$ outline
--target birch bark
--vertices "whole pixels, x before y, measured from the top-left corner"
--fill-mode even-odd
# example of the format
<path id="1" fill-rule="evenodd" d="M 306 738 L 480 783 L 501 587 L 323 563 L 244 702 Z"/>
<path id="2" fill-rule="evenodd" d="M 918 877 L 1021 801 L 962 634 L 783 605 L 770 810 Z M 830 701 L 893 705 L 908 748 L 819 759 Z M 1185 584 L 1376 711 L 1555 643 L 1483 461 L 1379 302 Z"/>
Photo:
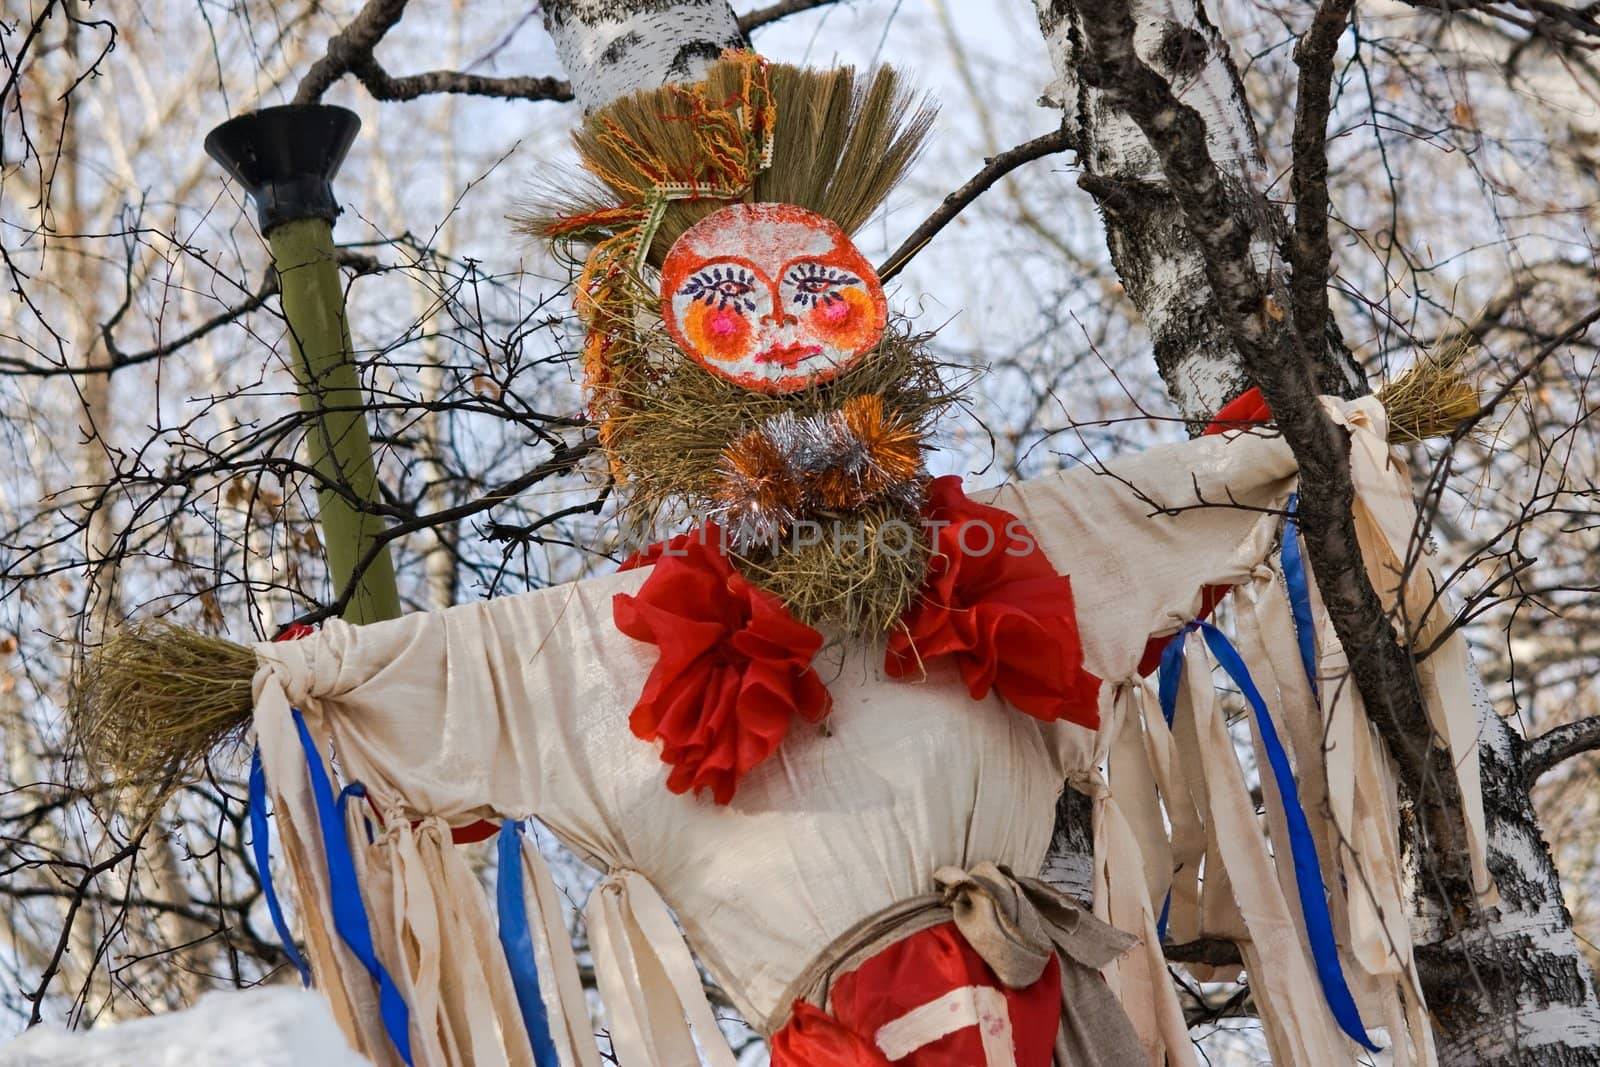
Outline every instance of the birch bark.
<path id="1" fill-rule="evenodd" d="M 1134 121 L 1076 74 L 1083 41 L 1075 0 L 1035 0 L 1056 77 L 1045 96 L 1060 107 L 1083 170 L 1079 184 L 1095 198 L 1103 213 L 1112 261 L 1151 334 L 1157 366 L 1182 417 L 1196 433 L 1223 404 L 1249 387 L 1243 366 L 1219 314 L 1198 247 L 1187 237 L 1182 211 L 1162 173 L 1159 158 Z M 1251 221 L 1250 231 L 1270 237 L 1253 242 L 1252 254 L 1258 274 L 1272 276 L 1285 232 L 1281 215 L 1269 209 L 1264 197 L 1265 169 L 1239 79 L 1225 43 L 1200 6 L 1190 0 L 1147 0 L 1133 5 L 1138 26 L 1134 43 L 1142 58 L 1173 84 L 1180 98 L 1206 119 L 1211 156 L 1230 184 L 1229 197 L 1237 213 Z M 1348 397 L 1366 391 L 1359 370 L 1335 332 L 1330 338 L 1321 391 Z"/>
<path id="2" fill-rule="evenodd" d="M 545 25 L 555 42 L 559 58 L 585 114 L 635 90 L 676 81 L 692 81 L 727 48 L 749 45 L 727 0 L 548 0 L 543 5 Z"/>
<path id="3" fill-rule="evenodd" d="M 1431 898 L 1436 858 L 1413 848 L 1418 962 L 1437 1029 L 1441 1062 L 1450 1065 L 1559 1065 L 1600 1063 L 1600 1005 L 1560 893 L 1559 877 L 1540 831 L 1521 771 L 1522 741 L 1496 713 L 1479 686 L 1478 711 L 1491 870 L 1501 895 L 1498 904 L 1480 911 Z M 1035 0 L 1057 77 L 1049 95 L 1060 105 L 1086 174 L 1081 182 L 1103 208 L 1112 260 L 1153 335 L 1157 363 L 1180 412 L 1193 426 L 1204 423 L 1220 405 L 1252 384 L 1216 308 L 1199 249 L 1186 233 L 1183 212 L 1171 193 L 1155 153 L 1134 122 L 1076 75 L 1085 56 L 1077 0 Z M 1280 244 L 1286 225 L 1257 192 L 1262 166 L 1242 89 L 1225 44 L 1200 5 L 1183 0 L 1153 0 L 1134 4 L 1136 50 L 1206 121 L 1210 155 L 1229 183 L 1234 216 L 1251 232 L 1271 233 Z M 1366 391 L 1365 379 L 1332 330 L 1320 387 L 1343 396 Z M 1067 868 L 1080 827 L 1059 825 L 1053 865 Z M 1262 277 L 1273 277 L 1274 245 L 1256 242 L 1250 252 Z M 1079 809 L 1064 801 L 1062 815 L 1076 817 Z"/>

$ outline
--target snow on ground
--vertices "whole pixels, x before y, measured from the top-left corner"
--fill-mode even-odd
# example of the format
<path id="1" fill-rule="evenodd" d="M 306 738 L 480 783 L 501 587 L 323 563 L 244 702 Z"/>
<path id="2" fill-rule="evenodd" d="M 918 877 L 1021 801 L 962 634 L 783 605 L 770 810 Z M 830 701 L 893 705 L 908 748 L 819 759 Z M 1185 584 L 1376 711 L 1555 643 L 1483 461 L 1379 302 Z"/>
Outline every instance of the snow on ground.
<path id="1" fill-rule="evenodd" d="M 37 1027 L 0 1046 L 0 1067 L 370 1067 L 367 1060 L 350 1049 L 324 1000 L 315 993 L 291 987 L 263 987 L 247 991 L 212 993 L 189 1010 L 129 1021 L 83 1033 Z"/>

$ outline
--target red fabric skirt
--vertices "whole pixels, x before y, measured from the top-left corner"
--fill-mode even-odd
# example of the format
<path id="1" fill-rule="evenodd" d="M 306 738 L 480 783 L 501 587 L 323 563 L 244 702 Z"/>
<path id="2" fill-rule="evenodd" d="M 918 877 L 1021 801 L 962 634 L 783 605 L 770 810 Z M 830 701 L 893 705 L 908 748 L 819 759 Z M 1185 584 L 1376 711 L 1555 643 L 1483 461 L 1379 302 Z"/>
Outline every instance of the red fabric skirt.
<path id="1" fill-rule="evenodd" d="M 1007 989 L 950 922 L 918 932 L 896 943 L 834 981 L 831 992 L 832 1016 L 799 1001 L 790 1020 L 770 1041 L 773 1067 L 968 1067 L 1049 1067 L 1060 1015 L 1060 961 L 1052 957 L 1039 981 L 1021 990 Z"/>

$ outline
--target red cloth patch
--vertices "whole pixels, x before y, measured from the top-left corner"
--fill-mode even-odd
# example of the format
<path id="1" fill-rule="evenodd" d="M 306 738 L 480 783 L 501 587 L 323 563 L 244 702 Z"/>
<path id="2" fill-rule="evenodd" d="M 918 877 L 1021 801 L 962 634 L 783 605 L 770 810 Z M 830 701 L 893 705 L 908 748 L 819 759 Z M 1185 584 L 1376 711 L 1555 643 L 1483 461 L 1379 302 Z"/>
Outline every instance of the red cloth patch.
<path id="1" fill-rule="evenodd" d="M 959 934 L 953 923 L 945 923 L 912 935 L 892 945 L 834 982 L 831 992 L 832 1017 L 799 1001 L 789 1022 L 774 1037 L 770 1045 L 774 1067 L 877 1067 L 888 1062 L 874 1041 L 879 1029 L 954 991 L 974 986 L 1000 990 L 1006 1005 L 1017 1067 L 1051 1067 L 1053 1046 L 1060 1019 L 1060 963 L 1053 956 L 1038 982 L 1019 990 L 1004 989 L 993 971 Z M 894 1062 L 897 1067 L 966 1067 L 987 1062 L 977 1025 L 967 1025 L 916 1049 Z"/>
<path id="2" fill-rule="evenodd" d="M 770 1067 L 887 1067 L 890 1063 L 870 1040 L 859 1035 L 844 1026 L 836 1019 L 805 1001 L 795 1001 L 789 1022 L 769 1041 Z"/>
<path id="3" fill-rule="evenodd" d="M 933 529 L 934 549 L 925 586 L 889 640 L 884 668 L 892 677 L 918 676 L 926 662 L 945 656 L 953 657 L 973 699 L 984 699 L 992 687 L 1017 709 L 1047 722 L 1064 718 L 1092 729 L 1098 727 L 1097 695 L 1100 680 L 1083 669 L 1083 657 L 1069 579 L 1057 573 L 1024 525 L 1010 512 L 973 502 L 964 495 L 958 476 L 945 476 L 931 482 L 923 518 Z"/>
<path id="4" fill-rule="evenodd" d="M 1208 436 L 1271 421 L 1271 413 L 1258 387 L 1253 387 L 1226 404 L 1217 412 L 1201 436 Z"/>
<path id="5" fill-rule="evenodd" d="M 740 779 L 775 751 L 795 717 L 818 722 L 831 710 L 831 696 L 810 663 L 824 642 L 821 633 L 793 619 L 778 598 L 746 581 L 720 550 L 720 531 L 708 524 L 702 536 L 692 533 L 652 549 L 646 560 L 632 559 L 624 566 L 640 566 L 653 556 L 655 568 L 635 595 L 619 594 L 613 600 L 614 623 L 625 635 L 660 647 L 659 657 L 630 716 L 630 728 L 641 740 L 662 742 L 661 759 L 672 767 L 666 786 L 675 793 L 710 789 L 717 804 L 730 802 Z"/>

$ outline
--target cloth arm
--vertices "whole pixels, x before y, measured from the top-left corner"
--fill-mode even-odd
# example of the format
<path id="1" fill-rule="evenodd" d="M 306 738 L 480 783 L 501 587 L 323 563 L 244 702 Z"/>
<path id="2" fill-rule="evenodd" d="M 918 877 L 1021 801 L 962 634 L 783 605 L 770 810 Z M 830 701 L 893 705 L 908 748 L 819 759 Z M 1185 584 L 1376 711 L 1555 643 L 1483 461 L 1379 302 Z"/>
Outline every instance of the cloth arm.
<path id="1" fill-rule="evenodd" d="M 611 597 L 637 588 L 648 572 L 629 572 L 360 627 L 333 620 L 315 636 L 300 641 L 257 645 L 257 729 L 264 734 L 282 727 L 267 720 L 299 707 L 314 733 L 331 741 L 346 780 L 363 782 L 380 813 L 438 816 L 451 823 L 536 815 L 591 859 L 616 862 L 619 843 L 590 789 L 593 776 L 580 737 L 592 728 L 597 704 L 626 713 L 643 684 L 654 651 L 619 634 L 611 621 Z"/>
<path id="2" fill-rule="evenodd" d="M 1236 433 L 1154 448 L 1104 463 L 1091 463 L 975 496 L 1018 515 L 1057 570 L 1070 576 L 1083 643 L 1085 667 L 1109 683 L 1135 679 L 1148 637 L 1172 634 L 1200 613 L 1202 595 L 1207 586 L 1231 586 L 1247 580 L 1276 538 L 1282 511 L 1298 477 L 1294 459 L 1282 437 L 1263 433 Z"/>

